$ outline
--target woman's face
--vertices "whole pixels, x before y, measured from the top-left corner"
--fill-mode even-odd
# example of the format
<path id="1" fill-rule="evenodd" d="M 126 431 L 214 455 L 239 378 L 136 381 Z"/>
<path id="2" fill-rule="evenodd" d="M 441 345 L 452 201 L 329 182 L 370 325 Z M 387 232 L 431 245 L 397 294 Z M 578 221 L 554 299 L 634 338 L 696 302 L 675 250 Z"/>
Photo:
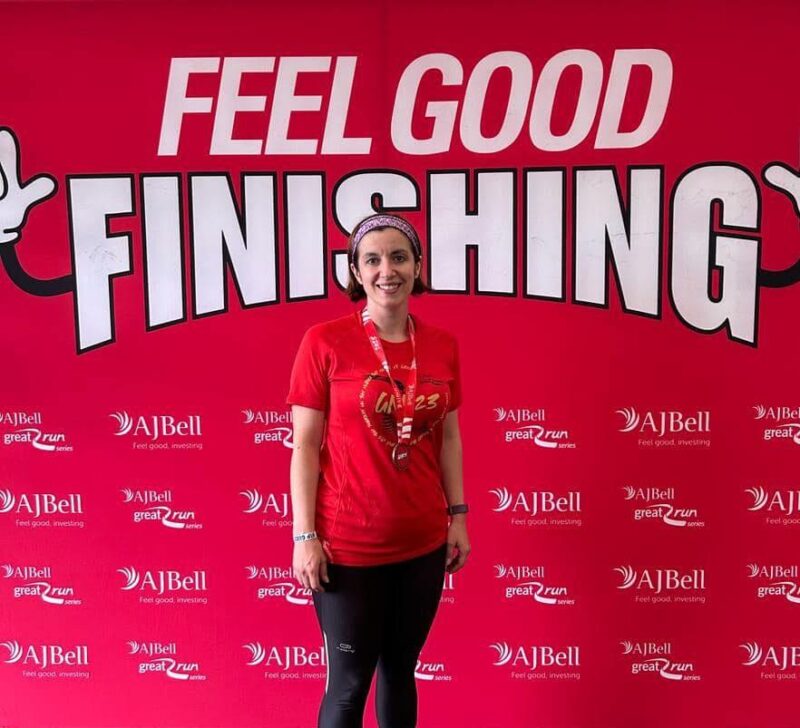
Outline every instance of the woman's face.
<path id="1" fill-rule="evenodd" d="M 368 232 L 358 244 L 357 268 L 352 268 L 354 276 L 363 287 L 371 304 L 384 307 L 393 307 L 405 304 L 413 288 L 415 279 L 420 275 L 420 262 L 415 262 L 410 241 L 403 233 L 393 227 Z"/>

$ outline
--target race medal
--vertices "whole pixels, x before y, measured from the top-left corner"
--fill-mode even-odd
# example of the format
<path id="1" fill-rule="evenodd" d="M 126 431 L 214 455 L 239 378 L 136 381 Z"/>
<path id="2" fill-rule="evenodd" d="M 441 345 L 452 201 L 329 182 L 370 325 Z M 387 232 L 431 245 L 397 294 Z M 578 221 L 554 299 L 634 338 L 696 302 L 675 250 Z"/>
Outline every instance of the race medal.
<path id="1" fill-rule="evenodd" d="M 409 370 L 409 380 L 406 387 L 405 397 L 403 397 L 391 373 L 391 369 L 375 325 L 371 320 L 365 306 L 361 313 L 362 322 L 372 349 L 383 369 L 393 390 L 396 416 L 397 432 L 397 442 L 392 449 L 391 458 L 394 467 L 399 471 L 405 471 L 409 468 L 410 454 L 410 449 L 417 383 L 417 373 L 415 329 L 412 317 L 408 316 L 408 332 L 412 350 L 412 361 Z"/>
<path id="2" fill-rule="evenodd" d="M 409 446 L 399 442 L 394 445 L 392 452 L 392 460 L 394 467 L 400 471 L 405 471 L 408 469 L 410 460 L 410 453 L 411 451 Z"/>

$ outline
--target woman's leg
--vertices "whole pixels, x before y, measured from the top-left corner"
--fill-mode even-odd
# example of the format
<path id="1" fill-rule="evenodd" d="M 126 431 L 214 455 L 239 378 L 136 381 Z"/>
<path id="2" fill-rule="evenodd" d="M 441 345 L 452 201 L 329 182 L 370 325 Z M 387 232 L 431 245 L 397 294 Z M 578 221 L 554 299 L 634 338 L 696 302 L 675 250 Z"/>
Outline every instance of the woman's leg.
<path id="1" fill-rule="evenodd" d="M 382 580 L 381 567 L 351 567 L 328 565 L 329 581 L 325 592 L 313 594 L 314 602 L 325 645 L 328 675 L 319 715 L 318 728 L 361 728 L 365 703 L 378 658 L 386 608 Z"/>
<path id="2" fill-rule="evenodd" d="M 378 667 L 376 709 L 380 728 L 415 728 L 417 719 L 417 697 L 414 673 L 416 664 L 437 610 L 444 582 L 446 550 L 444 546 L 429 554 L 391 566 L 387 617 Z"/>

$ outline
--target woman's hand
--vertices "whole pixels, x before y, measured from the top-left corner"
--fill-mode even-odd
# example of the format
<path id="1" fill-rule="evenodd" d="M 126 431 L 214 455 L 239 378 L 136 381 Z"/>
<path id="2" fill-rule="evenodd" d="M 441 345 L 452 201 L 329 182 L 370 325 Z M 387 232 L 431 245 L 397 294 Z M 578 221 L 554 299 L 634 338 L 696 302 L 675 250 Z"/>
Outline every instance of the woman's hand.
<path id="1" fill-rule="evenodd" d="M 471 549 L 467 532 L 466 521 L 464 515 L 457 515 L 452 518 L 448 531 L 447 542 L 447 550 L 446 571 L 452 574 L 460 570 L 465 564 Z"/>
<path id="2" fill-rule="evenodd" d="M 296 580 L 304 587 L 316 592 L 324 591 L 323 582 L 327 584 L 329 580 L 327 569 L 328 561 L 319 539 L 312 539 L 295 543 L 293 554 L 293 573 Z"/>

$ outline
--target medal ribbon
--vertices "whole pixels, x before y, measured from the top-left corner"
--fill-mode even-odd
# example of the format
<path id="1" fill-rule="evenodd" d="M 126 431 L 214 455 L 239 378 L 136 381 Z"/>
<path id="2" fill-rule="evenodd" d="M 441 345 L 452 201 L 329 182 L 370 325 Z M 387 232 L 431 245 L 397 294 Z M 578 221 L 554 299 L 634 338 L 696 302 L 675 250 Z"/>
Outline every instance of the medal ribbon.
<path id="1" fill-rule="evenodd" d="M 398 444 L 407 444 L 411 438 L 415 404 L 415 397 L 417 385 L 417 372 L 414 320 L 408 315 L 408 330 L 412 351 L 412 358 L 406 390 L 405 403 L 398 386 L 391 374 L 390 366 L 375 325 L 370 318 L 366 306 L 361 313 L 362 322 L 373 350 L 389 380 L 394 392 L 397 427 L 397 434 Z"/>

